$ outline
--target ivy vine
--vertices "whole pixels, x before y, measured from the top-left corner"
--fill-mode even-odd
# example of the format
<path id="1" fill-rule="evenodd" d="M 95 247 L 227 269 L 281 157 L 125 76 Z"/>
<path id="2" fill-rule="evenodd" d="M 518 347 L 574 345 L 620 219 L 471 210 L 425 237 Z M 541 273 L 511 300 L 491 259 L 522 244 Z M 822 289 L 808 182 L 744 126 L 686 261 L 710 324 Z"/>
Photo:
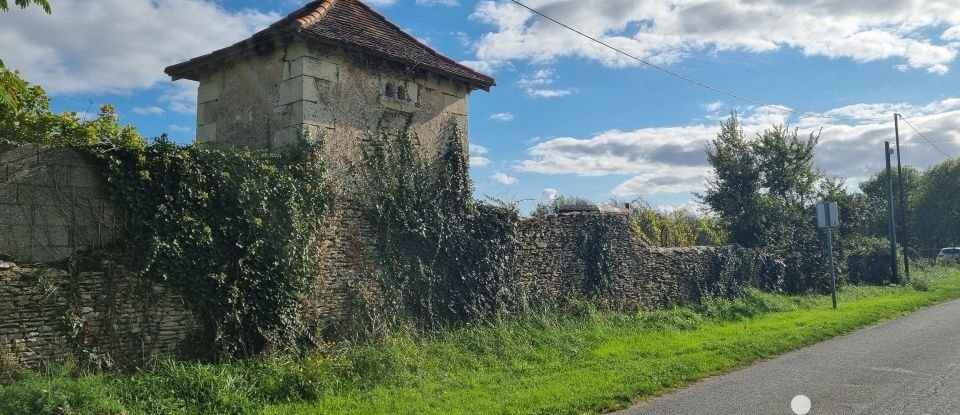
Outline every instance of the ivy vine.
<path id="1" fill-rule="evenodd" d="M 213 348 L 238 356 L 256 354 L 268 348 L 282 348 L 294 345 L 304 332 L 299 310 L 318 268 L 317 237 L 333 197 L 326 184 L 326 174 L 316 148 L 305 144 L 280 155 L 241 149 L 220 150 L 191 146 L 180 146 L 162 137 L 141 151 L 107 145 L 85 147 L 102 163 L 109 188 L 126 218 L 125 230 L 133 264 L 144 276 L 167 282 L 178 288 L 189 306 L 211 328 Z"/>
<path id="2" fill-rule="evenodd" d="M 585 268 L 583 286 L 584 293 L 591 298 L 599 298 L 608 293 L 615 280 L 611 265 L 612 255 L 610 237 L 610 223 L 603 215 L 589 214 L 583 216 L 584 225 L 581 229 L 579 239 L 582 244 L 581 257 Z"/>
<path id="3" fill-rule="evenodd" d="M 515 207 L 489 205 L 473 199 L 473 186 L 469 177 L 463 137 L 455 125 L 450 125 L 443 149 L 436 160 L 425 159 L 416 143 L 417 139 L 408 129 L 394 132 L 378 129 L 365 137 L 362 158 L 354 170 L 355 189 L 363 189 L 353 195 L 365 211 L 366 218 L 375 230 L 377 262 L 390 291 L 398 295 L 407 315 L 430 327 L 446 322 L 460 322 L 481 319 L 513 304 L 516 280 L 511 262 L 515 244 L 518 213 Z"/>

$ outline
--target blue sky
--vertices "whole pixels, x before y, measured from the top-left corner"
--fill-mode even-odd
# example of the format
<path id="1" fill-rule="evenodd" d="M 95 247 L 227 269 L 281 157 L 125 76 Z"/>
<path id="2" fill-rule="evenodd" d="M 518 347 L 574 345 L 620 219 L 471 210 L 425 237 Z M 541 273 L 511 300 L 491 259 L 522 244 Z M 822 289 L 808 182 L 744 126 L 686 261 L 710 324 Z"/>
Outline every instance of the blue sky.
<path id="1" fill-rule="evenodd" d="M 822 131 L 816 162 L 828 175 L 846 177 L 851 186 L 883 166 L 882 142 L 893 137 L 893 112 L 899 112 L 951 157 L 960 156 L 960 76 L 956 58 L 960 48 L 960 3 L 956 1 L 790 1 L 678 0 L 671 2 L 619 0 L 528 0 L 527 4 L 596 37 L 679 73 L 756 100 L 808 113 L 799 115 L 756 106 L 676 79 L 616 54 L 532 15 L 507 1 L 429 0 L 380 0 L 367 2 L 394 22 L 444 54 L 495 76 L 498 85 L 489 92 L 475 91 L 470 97 L 470 137 L 476 194 L 523 201 L 526 208 L 557 193 L 604 201 L 614 196 L 629 200 L 639 195 L 653 205 L 666 208 L 691 207 L 691 191 L 701 191 L 709 171 L 702 149 L 731 109 L 740 112 L 749 135 L 783 122 L 807 132 Z M 162 68 L 235 42 L 300 6 L 297 2 L 169 0 L 56 0 L 52 16 L 43 15 L 37 8 L 0 13 L 0 58 L 49 91 L 57 110 L 95 113 L 101 103 L 116 103 L 122 119 L 150 137 L 165 132 L 186 143 L 194 138 L 196 84 L 188 81 L 169 82 Z M 902 124 L 903 161 L 924 168 L 947 158 Z"/>

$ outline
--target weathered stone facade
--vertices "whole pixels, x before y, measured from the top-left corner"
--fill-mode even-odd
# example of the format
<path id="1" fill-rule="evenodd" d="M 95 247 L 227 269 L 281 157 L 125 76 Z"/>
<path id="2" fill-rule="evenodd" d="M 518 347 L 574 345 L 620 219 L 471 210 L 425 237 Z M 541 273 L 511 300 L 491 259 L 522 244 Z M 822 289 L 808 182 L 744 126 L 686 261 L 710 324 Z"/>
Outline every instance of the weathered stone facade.
<path id="1" fill-rule="evenodd" d="M 100 365 L 137 365 L 161 355 L 184 355 L 182 348 L 198 331 L 197 321 L 174 290 L 135 277 L 120 267 L 108 262 L 99 263 L 90 270 L 71 273 L 63 269 L 47 267 L 22 267 L 10 262 L 0 261 L 0 357 L 21 367 L 35 366 L 43 361 L 69 361 Z"/>
<path id="2" fill-rule="evenodd" d="M 0 146 L 0 253 L 10 256 L 21 262 L 47 262 L 66 258 L 78 250 L 103 246 L 115 241 L 118 230 L 112 205 L 103 190 L 103 185 L 93 164 L 76 151 L 64 148 L 53 148 L 30 144 L 16 146 Z"/>
<path id="3" fill-rule="evenodd" d="M 201 78 L 198 93 L 197 142 L 212 147 L 243 147 L 278 151 L 301 137 L 324 142 L 327 162 L 333 171 L 338 171 L 359 158 L 361 137 L 382 125 L 390 129 L 399 129 L 409 122 L 411 131 L 418 136 L 424 155 L 435 155 L 442 149 L 440 140 L 447 136 L 450 123 L 456 123 L 466 137 L 468 84 L 427 73 L 409 74 L 387 61 L 349 53 L 341 48 L 297 42 L 271 52 L 228 65 Z M 395 92 L 398 87 L 404 88 L 404 99 L 387 96 L 388 83 Z"/>

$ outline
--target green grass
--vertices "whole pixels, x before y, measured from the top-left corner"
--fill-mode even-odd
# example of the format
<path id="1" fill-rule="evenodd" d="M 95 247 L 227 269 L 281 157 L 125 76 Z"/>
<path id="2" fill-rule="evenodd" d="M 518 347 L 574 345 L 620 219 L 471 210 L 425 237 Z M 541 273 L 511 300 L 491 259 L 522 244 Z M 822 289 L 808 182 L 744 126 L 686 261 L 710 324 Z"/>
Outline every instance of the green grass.
<path id="1" fill-rule="evenodd" d="M 936 268 L 917 276 L 919 282 L 903 287 L 847 287 L 839 293 L 839 310 L 831 310 L 829 296 L 784 296 L 752 291 L 738 300 L 713 300 L 697 307 L 626 314 L 581 311 L 577 316 L 534 315 L 505 319 L 494 324 L 443 331 L 427 338 L 401 334 L 375 343 L 330 348 L 307 357 L 260 360 L 211 365 L 166 362 L 147 372 L 130 375 L 92 375 L 72 379 L 60 373 L 34 374 L 0 390 L 0 414 L 23 408 L 40 413 L 30 401 L 55 402 L 72 396 L 75 413 L 107 413 L 121 407 L 131 413 L 405 414 L 483 414 L 596 413 L 624 407 L 641 399 L 790 350 L 949 299 L 960 298 L 960 270 Z"/>

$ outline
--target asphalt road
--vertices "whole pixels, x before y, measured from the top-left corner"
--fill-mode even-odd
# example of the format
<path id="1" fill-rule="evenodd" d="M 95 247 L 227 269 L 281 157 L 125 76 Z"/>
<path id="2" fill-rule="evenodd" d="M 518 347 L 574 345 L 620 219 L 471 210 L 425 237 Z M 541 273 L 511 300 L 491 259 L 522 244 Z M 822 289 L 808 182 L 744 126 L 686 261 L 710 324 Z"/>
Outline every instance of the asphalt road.
<path id="1" fill-rule="evenodd" d="M 621 415 L 650 414 L 794 414 L 790 404 L 794 397 L 801 394 L 809 397 L 811 404 L 810 414 L 960 414 L 960 299 L 927 308 L 898 319 L 892 320 L 771 359 L 739 371 L 707 379 L 677 392 L 644 402 L 634 407 L 617 413 Z"/>

